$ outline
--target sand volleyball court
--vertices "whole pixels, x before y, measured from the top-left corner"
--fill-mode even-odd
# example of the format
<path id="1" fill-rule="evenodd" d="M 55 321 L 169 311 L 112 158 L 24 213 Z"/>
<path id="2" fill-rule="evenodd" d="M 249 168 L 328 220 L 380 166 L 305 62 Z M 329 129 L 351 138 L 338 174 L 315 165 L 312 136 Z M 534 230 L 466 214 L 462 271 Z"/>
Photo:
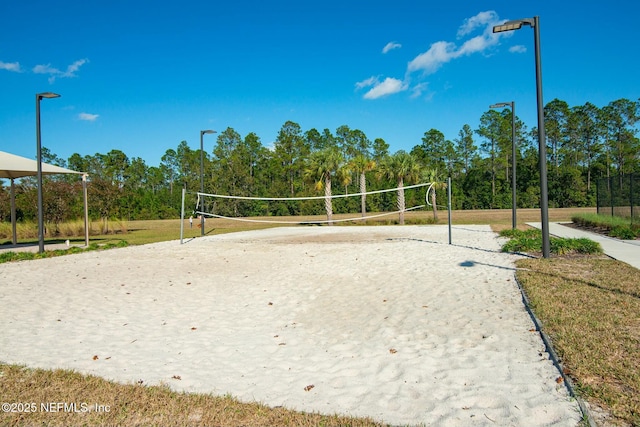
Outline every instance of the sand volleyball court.
<path id="1" fill-rule="evenodd" d="M 514 277 L 514 255 L 499 253 L 500 241 L 488 226 L 454 226 L 453 245 L 448 245 L 447 226 L 330 227 L 287 227 L 198 238 L 181 245 L 176 241 L 0 265 L 0 361 L 33 367 L 68 368 L 126 383 L 167 384 L 174 390 L 233 395 L 243 401 L 254 401 L 306 411 L 366 416 L 392 424 L 458 426 L 479 425 L 576 426 L 581 416 L 577 404 L 556 381 L 558 376 L 524 307 Z"/>

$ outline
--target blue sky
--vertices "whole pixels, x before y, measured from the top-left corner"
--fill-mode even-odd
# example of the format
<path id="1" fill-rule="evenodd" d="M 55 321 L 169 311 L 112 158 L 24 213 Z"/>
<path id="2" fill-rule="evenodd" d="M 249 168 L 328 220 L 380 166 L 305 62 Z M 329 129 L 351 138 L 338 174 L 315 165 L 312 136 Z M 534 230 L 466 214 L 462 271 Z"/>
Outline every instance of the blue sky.
<path id="1" fill-rule="evenodd" d="M 64 159 L 76 152 L 84 156 L 120 149 L 131 158 L 140 156 L 150 166 L 157 166 L 167 149 L 175 149 L 182 140 L 198 150 L 200 130 L 233 128 L 243 136 L 254 131 L 265 146 L 271 146 L 286 120 L 298 122 L 303 129 L 334 130 L 342 124 L 361 130 L 371 139 L 384 138 L 393 151 L 418 145 L 425 131 L 436 128 L 452 141 L 465 123 L 475 129 L 490 104 L 515 100 L 517 115 L 531 128 L 536 126 L 534 31 L 529 27 L 497 36 L 491 33 L 491 26 L 509 20 L 540 16 L 544 103 L 558 97 L 573 106 L 591 102 L 601 107 L 618 98 L 639 99 L 638 19 L 640 3 L 625 0 L 565 2 L 559 1 L 496 1 L 322 0 L 145 1 L 125 0 L 97 1 L 24 1 L 2 1 L 0 8 L 0 150 L 35 159 L 35 93 L 50 91 L 61 94 L 61 98 L 41 101 L 42 144 Z M 205 134 L 206 150 L 211 153 L 215 139 Z"/>

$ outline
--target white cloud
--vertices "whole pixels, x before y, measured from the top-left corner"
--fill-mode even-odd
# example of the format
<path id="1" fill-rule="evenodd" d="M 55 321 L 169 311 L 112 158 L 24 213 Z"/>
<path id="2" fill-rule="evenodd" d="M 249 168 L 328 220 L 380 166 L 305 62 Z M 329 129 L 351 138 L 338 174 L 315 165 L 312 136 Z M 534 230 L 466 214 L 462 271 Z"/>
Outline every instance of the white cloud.
<path id="1" fill-rule="evenodd" d="M 525 53 L 527 50 L 525 46 L 521 45 L 516 45 L 509 48 L 509 52 L 514 53 Z"/>
<path id="2" fill-rule="evenodd" d="M 373 86 L 368 92 L 364 94 L 363 99 L 375 99 L 396 93 L 406 90 L 408 87 L 404 82 L 398 79 L 388 77 L 382 82 L 377 81 L 371 86 Z"/>
<path id="3" fill-rule="evenodd" d="M 51 67 L 51 64 L 41 65 L 36 65 L 32 71 L 37 74 L 50 74 L 49 82 L 52 83 L 59 77 L 63 78 L 76 77 L 76 73 L 82 65 L 88 62 L 88 59 L 81 59 L 76 61 L 69 65 L 65 71 L 62 71 L 54 67 Z"/>
<path id="4" fill-rule="evenodd" d="M 0 69 L 3 69 L 9 71 L 17 72 L 21 72 L 20 64 L 18 62 L 10 63 L 6 63 L 2 61 L 0 61 Z"/>
<path id="5" fill-rule="evenodd" d="M 386 46 L 382 49 L 382 53 L 385 54 L 394 49 L 397 49 L 402 47 L 402 45 L 398 43 L 394 42 L 390 42 L 385 45 Z"/>
<path id="6" fill-rule="evenodd" d="M 50 64 L 46 64 L 48 65 L 36 65 L 33 69 L 32 71 L 37 74 L 60 74 L 61 72 L 57 69 L 50 66 Z"/>
<path id="7" fill-rule="evenodd" d="M 509 33 L 492 33 L 493 26 L 502 22 L 494 11 L 485 11 L 465 20 L 464 24 L 459 28 L 457 34 L 458 38 L 469 35 L 479 29 L 483 29 L 481 34 L 466 40 L 459 48 L 455 43 L 446 41 L 440 41 L 433 43 L 427 51 L 419 55 L 408 63 L 408 73 L 421 70 L 426 74 L 431 74 L 438 70 L 442 65 L 454 59 L 467 55 L 483 52 L 497 44 L 501 36 Z"/>
<path id="8" fill-rule="evenodd" d="M 458 30 L 457 37 L 460 38 L 472 32 L 478 28 L 483 26 L 487 27 L 491 27 L 492 32 L 492 25 L 497 25 L 500 21 L 499 17 L 495 11 L 484 11 L 486 12 L 481 12 L 474 16 L 465 20 L 462 26 Z"/>
<path id="9" fill-rule="evenodd" d="M 369 78 L 355 84 L 356 88 L 359 89 L 366 87 L 372 86 L 375 84 L 379 83 L 379 81 L 378 77 L 373 76 Z"/>
<path id="10" fill-rule="evenodd" d="M 75 72 L 78 71 L 81 66 L 88 62 L 88 59 L 84 58 L 86 59 L 81 59 L 76 61 L 67 67 L 67 71 L 63 74 L 63 77 L 75 77 Z"/>
<path id="11" fill-rule="evenodd" d="M 424 82 L 416 85 L 411 89 L 411 93 L 410 98 L 412 99 L 420 97 L 425 91 L 428 87 L 428 83 Z"/>
<path id="12" fill-rule="evenodd" d="M 419 81 L 427 75 L 432 74 L 439 70 L 443 65 L 461 57 L 478 53 L 483 54 L 490 53 L 492 48 L 498 44 L 502 38 L 511 36 L 511 32 L 493 33 L 493 27 L 504 22 L 495 11 L 484 11 L 464 20 L 463 24 L 457 29 L 457 38 L 460 42 L 455 42 L 443 40 L 432 43 L 427 51 L 419 54 L 408 63 L 404 80 L 388 78 L 381 82 L 379 77 L 371 77 L 355 84 L 357 89 L 371 87 L 369 91 L 363 95 L 364 99 L 375 99 L 398 92 L 410 90 L 410 98 L 416 98 L 422 96 L 427 87 L 427 83 Z M 390 42 L 383 48 L 382 52 L 386 53 L 393 49 L 401 47 L 398 43 Z M 411 82 L 413 72 L 421 72 L 420 76 L 416 78 L 417 83 Z M 522 47 L 513 47 L 511 52 L 521 52 Z M 429 96 L 433 96 L 432 92 Z"/>
<path id="13" fill-rule="evenodd" d="M 79 119 L 85 121 L 95 121 L 99 116 L 98 114 L 94 114 L 86 113 L 82 112 L 84 113 L 79 113 L 78 116 Z"/>
<path id="14" fill-rule="evenodd" d="M 422 70 L 429 74 L 434 72 L 441 67 L 441 65 L 448 62 L 452 59 L 456 57 L 456 53 L 455 44 L 443 41 L 440 41 L 432 44 L 429 50 L 419 55 L 408 63 L 408 72 L 414 72 L 412 71 Z"/>
<path id="15" fill-rule="evenodd" d="M 483 35 L 481 36 L 477 36 L 473 38 L 466 41 L 461 47 L 458 51 L 458 56 L 469 55 L 478 52 L 482 52 L 486 50 L 497 43 L 498 37 L 491 36 L 487 37 Z"/>

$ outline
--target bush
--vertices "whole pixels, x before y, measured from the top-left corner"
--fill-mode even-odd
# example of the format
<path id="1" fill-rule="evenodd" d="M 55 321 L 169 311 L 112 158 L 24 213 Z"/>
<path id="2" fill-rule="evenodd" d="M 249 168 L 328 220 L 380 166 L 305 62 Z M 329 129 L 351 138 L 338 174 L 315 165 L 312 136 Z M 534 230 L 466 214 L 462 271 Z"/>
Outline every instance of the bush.
<path id="1" fill-rule="evenodd" d="M 502 237 L 505 237 L 514 239 L 527 238 L 533 238 L 540 237 L 541 239 L 541 234 L 540 230 L 531 228 L 526 230 L 512 229 L 507 229 L 503 230 L 498 234 Z"/>
<path id="2" fill-rule="evenodd" d="M 512 239 L 503 245 L 502 250 L 504 252 L 537 252 L 541 251 L 542 245 L 542 240 L 541 236 L 533 238 L 534 237 L 521 237 Z"/>
<path id="3" fill-rule="evenodd" d="M 550 246 L 551 252 L 561 255 L 574 253 L 585 254 L 594 254 L 603 253 L 600 244 L 587 238 L 565 238 L 561 239 L 555 238 L 550 240 Z"/>
<path id="4" fill-rule="evenodd" d="M 540 252 L 542 247 L 542 238 L 541 231 L 537 229 L 517 230 L 509 230 L 500 231 L 500 236 L 511 238 L 508 242 L 503 245 L 502 252 L 519 252 L 523 253 Z M 599 243 L 586 238 L 579 238 L 575 239 L 567 238 L 550 238 L 550 252 L 555 254 L 562 255 L 574 253 L 585 254 L 597 254 L 602 253 L 602 249 Z"/>
<path id="5" fill-rule="evenodd" d="M 621 239 L 632 240 L 640 237 L 640 225 L 631 223 L 630 219 L 613 216 L 597 214 L 583 214 L 579 215 L 576 215 L 571 218 L 576 225 L 588 227 L 595 227 L 604 229 L 609 236 Z"/>
<path id="6" fill-rule="evenodd" d="M 11 251 L 7 251 L 7 252 L 0 253 L 0 263 L 11 261 L 15 255 L 15 252 Z"/>
<path id="7" fill-rule="evenodd" d="M 611 228 L 609 232 L 610 236 L 625 240 L 634 240 L 637 236 L 636 232 L 629 226 L 622 226 L 618 225 Z"/>

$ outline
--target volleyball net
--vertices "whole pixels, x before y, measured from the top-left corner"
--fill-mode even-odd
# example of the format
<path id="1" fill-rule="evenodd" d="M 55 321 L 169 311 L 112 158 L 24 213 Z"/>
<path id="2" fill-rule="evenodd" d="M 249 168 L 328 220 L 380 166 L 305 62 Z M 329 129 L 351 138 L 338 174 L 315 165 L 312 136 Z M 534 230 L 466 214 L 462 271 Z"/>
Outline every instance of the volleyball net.
<path id="1" fill-rule="evenodd" d="M 274 197 L 264 197 L 217 194 L 198 192 L 189 194 L 196 203 L 191 215 L 203 218 L 215 218 L 235 221 L 259 223 L 300 225 L 305 224 L 328 224 L 365 221 L 395 215 L 399 215 L 402 220 L 406 212 L 418 211 L 423 208 L 434 209 L 432 196 L 440 183 L 447 189 L 447 206 L 437 204 L 436 208 L 447 208 L 449 224 L 449 244 L 451 244 L 451 178 L 445 183 L 429 182 L 401 187 L 347 194 L 332 194 L 328 196 Z M 180 235 L 180 243 L 182 243 L 184 235 L 185 202 L 186 190 L 183 188 Z M 407 208 L 405 203 L 412 205 Z M 392 206 L 396 209 L 387 209 Z"/>
<path id="2" fill-rule="evenodd" d="M 400 187 L 347 194 L 333 194 L 329 196 L 275 197 L 260 197 L 216 194 L 196 192 L 197 199 L 193 213 L 198 216 L 248 222 L 280 224 L 325 224 L 369 220 L 418 210 L 431 205 L 429 201 L 429 192 L 433 190 L 434 183 L 423 183 L 402 187 L 402 194 L 398 196 Z M 393 210 L 376 211 L 366 212 L 372 206 L 395 206 Z M 413 204 L 409 207 L 405 207 L 405 201 Z M 423 197 L 419 192 L 426 187 Z M 326 216 L 326 219 L 319 219 L 318 216 Z"/>

